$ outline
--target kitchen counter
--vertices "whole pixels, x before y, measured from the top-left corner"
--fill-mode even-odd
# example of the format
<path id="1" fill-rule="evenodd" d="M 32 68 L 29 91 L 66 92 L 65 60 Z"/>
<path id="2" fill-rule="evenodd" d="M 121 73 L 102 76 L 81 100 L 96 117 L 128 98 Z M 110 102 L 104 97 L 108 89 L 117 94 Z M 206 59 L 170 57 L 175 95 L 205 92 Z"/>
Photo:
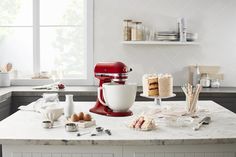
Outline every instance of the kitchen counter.
<path id="1" fill-rule="evenodd" d="M 143 142 L 149 145 L 156 144 L 160 145 L 175 144 L 201 144 L 205 143 L 209 144 L 219 144 L 236 143 L 236 115 L 217 104 L 211 101 L 200 101 L 199 104 L 200 108 L 209 110 L 212 115 L 212 123 L 208 126 L 204 127 L 199 131 L 193 131 L 191 127 L 181 128 L 173 128 L 160 125 L 156 131 L 144 132 L 135 131 L 125 126 L 125 122 L 132 120 L 132 118 L 140 114 L 145 111 L 152 110 L 160 107 L 153 104 L 153 102 L 136 102 L 131 109 L 134 113 L 134 115 L 130 117 L 109 117 L 93 114 L 92 115 L 96 120 L 98 125 L 111 129 L 113 134 L 112 136 L 104 136 L 94 137 L 86 136 L 76 137 L 74 133 L 65 133 L 64 127 L 60 127 L 51 129 L 43 129 L 41 126 L 42 117 L 39 113 L 26 111 L 19 111 L 4 120 L 0 124 L 0 143 L 7 144 L 41 144 L 45 145 L 56 144 L 60 145 L 77 144 L 112 144 L 110 145 L 125 144 L 129 145 L 138 144 L 143 144 Z M 76 102 L 75 106 L 77 112 L 87 112 L 95 102 Z M 173 102 L 164 102 L 164 105 L 173 105 L 184 106 L 184 101 L 175 101 Z M 17 127 L 17 131 L 13 129 Z"/>
<path id="2" fill-rule="evenodd" d="M 103 146 L 107 147 L 120 146 L 124 147 L 125 146 L 150 146 L 150 147 L 171 145 L 174 146 L 191 145 L 197 147 L 203 145 L 211 147 L 228 148 L 234 155 L 236 144 L 236 114 L 211 101 L 199 101 L 199 108 L 205 109 L 209 110 L 212 120 L 210 124 L 202 127 L 199 131 L 193 131 L 192 126 L 184 127 L 177 127 L 169 126 L 163 123 L 159 123 L 157 129 L 153 131 L 137 131 L 129 128 L 125 125 L 130 120 L 145 111 L 152 110 L 159 107 L 154 105 L 153 102 L 135 102 L 131 109 L 133 111 L 134 115 L 130 117 L 108 117 L 95 114 L 91 115 L 96 121 L 98 126 L 101 126 L 105 128 L 109 128 L 112 132 L 112 136 L 104 135 L 91 137 L 89 134 L 78 137 L 77 138 L 76 133 L 70 133 L 66 132 L 63 126 L 56 127 L 51 129 L 45 129 L 41 127 L 41 123 L 42 119 L 40 114 L 38 113 L 26 111 L 19 111 L 4 120 L 0 122 L 0 143 L 3 144 L 3 157 L 8 155 L 12 148 L 16 149 L 18 147 L 17 151 L 39 151 L 36 146 L 40 146 L 40 152 L 44 146 L 52 146 L 52 150 L 56 146 L 60 147 L 64 145 L 69 146 Z M 76 102 L 75 107 L 77 112 L 82 112 L 80 111 L 88 112 L 88 110 L 94 102 Z M 164 105 L 173 105 L 184 106 L 184 101 L 169 101 L 164 103 Z M 95 128 L 90 128 L 86 129 L 80 129 L 81 132 L 85 132 L 93 130 Z M 60 125 L 62 120 L 54 124 L 56 125 Z M 28 146 L 31 150 L 27 149 Z M 219 145 L 225 145 L 222 147 Z"/>
<path id="3" fill-rule="evenodd" d="M 42 93 L 49 92 L 58 92 L 59 94 L 62 93 L 72 93 L 79 96 L 93 96 L 97 94 L 97 86 L 68 86 L 64 89 L 66 90 L 37 90 L 31 89 L 35 86 L 12 86 L 10 87 L 0 88 L 0 96 L 8 94 L 10 97 L 11 93 L 12 95 L 27 96 L 36 96 L 40 95 L 40 97 Z M 203 89 L 201 93 L 219 93 L 232 94 L 236 94 L 236 87 L 222 87 L 218 88 L 203 88 Z M 175 86 L 173 90 L 174 93 L 183 93 L 181 88 L 179 86 Z M 142 88 L 140 85 L 138 88 L 138 92 L 142 92 Z"/>
<path id="4" fill-rule="evenodd" d="M 10 86 L 12 87 L 0 88 L 0 102 L 7 101 L 5 100 L 9 101 L 3 105 L 5 106 L 0 105 L 0 113 L 2 112 L 6 113 L 0 118 L 0 120 L 17 111 L 19 106 L 28 104 L 35 101 L 41 97 L 43 93 L 47 92 L 57 92 L 61 101 L 65 101 L 65 94 L 74 94 L 74 101 L 95 101 L 97 94 L 97 86 L 67 86 L 65 90 L 35 90 L 31 88 L 34 86 Z M 221 87 L 219 88 L 204 88 L 200 94 L 200 100 L 210 100 L 214 101 L 228 109 L 236 113 L 236 87 Z M 185 100 L 185 96 L 180 87 L 174 87 L 173 91 L 176 95 L 175 97 L 162 100 L 165 101 L 176 101 Z M 137 91 L 136 101 L 150 101 L 153 100 L 139 96 L 142 91 L 142 87 L 138 87 L 138 93 Z M 11 104 L 7 107 L 7 104 Z"/>

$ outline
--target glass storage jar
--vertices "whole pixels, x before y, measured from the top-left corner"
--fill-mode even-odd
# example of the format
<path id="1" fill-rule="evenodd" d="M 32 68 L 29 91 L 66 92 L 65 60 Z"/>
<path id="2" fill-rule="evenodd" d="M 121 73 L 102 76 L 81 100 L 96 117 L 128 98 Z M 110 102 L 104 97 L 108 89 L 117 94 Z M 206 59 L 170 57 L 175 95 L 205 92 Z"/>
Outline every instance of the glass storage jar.
<path id="1" fill-rule="evenodd" d="M 133 22 L 132 24 L 131 39 L 133 41 L 139 41 L 143 40 L 143 31 L 142 22 Z"/>
<path id="2" fill-rule="evenodd" d="M 201 83 L 202 87 L 210 87 L 210 79 L 207 73 L 203 73 L 202 75 L 201 73 L 200 85 Z"/>
<path id="3" fill-rule="evenodd" d="M 130 41 L 131 39 L 131 34 L 132 24 L 132 20 L 130 20 L 126 19 L 128 20 L 123 20 L 123 40 L 126 41 Z"/>
<path id="4" fill-rule="evenodd" d="M 211 82 L 211 87 L 214 88 L 219 88 L 220 86 L 220 81 L 217 79 L 212 79 Z"/>

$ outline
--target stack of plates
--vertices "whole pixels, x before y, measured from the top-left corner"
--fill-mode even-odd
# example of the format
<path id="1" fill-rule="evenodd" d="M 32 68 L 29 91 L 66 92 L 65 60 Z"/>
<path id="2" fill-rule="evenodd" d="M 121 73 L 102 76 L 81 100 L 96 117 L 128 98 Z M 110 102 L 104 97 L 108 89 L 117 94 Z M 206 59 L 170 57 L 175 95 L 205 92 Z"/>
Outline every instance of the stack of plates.
<path id="1" fill-rule="evenodd" d="M 165 31 L 163 32 L 157 32 L 155 35 L 155 40 L 160 41 L 179 41 L 179 36 L 178 32 Z M 187 41 L 193 41 L 197 40 L 198 36 L 198 34 L 196 33 L 187 33 Z"/>
<path id="2" fill-rule="evenodd" d="M 171 32 L 165 31 L 167 32 L 157 32 L 156 34 L 156 38 L 155 36 L 156 40 L 161 41 L 178 41 L 178 33 L 176 32 Z"/>

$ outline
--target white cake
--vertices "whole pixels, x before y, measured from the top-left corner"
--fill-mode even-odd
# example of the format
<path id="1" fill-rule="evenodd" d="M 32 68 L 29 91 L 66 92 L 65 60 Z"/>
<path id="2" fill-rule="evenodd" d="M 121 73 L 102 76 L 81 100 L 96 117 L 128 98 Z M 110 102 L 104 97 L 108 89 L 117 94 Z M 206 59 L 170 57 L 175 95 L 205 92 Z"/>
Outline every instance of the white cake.
<path id="1" fill-rule="evenodd" d="M 144 77 L 142 79 L 143 89 L 143 94 L 146 96 L 157 96 L 159 95 L 158 88 L 158 76 L 155 74 L 146 74 L 142 76 Z"/>
<path id="2" fill-rule="evenodd" d="M 160 74 L 162 75 L 158 75 L 158 80 L 159 96 L 162 97 L 168 97 L 172 95 L 173 93 L 173 78 L 171 74 Z"/>

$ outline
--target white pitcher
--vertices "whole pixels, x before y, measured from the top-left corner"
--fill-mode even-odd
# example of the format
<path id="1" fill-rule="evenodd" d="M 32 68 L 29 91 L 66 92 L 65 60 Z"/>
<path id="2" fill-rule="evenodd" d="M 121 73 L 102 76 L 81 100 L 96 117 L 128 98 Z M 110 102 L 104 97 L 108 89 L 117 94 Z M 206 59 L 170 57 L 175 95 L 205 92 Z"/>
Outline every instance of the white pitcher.
<path id="1" fill-rule="evenodd" d="M 66 95 L 66 99 L 64 109 L 64 114 L 66 118 L 67 116 L 67 118 L 71 116 L 74 112 L 74 108 L 73 95 Z"/>

